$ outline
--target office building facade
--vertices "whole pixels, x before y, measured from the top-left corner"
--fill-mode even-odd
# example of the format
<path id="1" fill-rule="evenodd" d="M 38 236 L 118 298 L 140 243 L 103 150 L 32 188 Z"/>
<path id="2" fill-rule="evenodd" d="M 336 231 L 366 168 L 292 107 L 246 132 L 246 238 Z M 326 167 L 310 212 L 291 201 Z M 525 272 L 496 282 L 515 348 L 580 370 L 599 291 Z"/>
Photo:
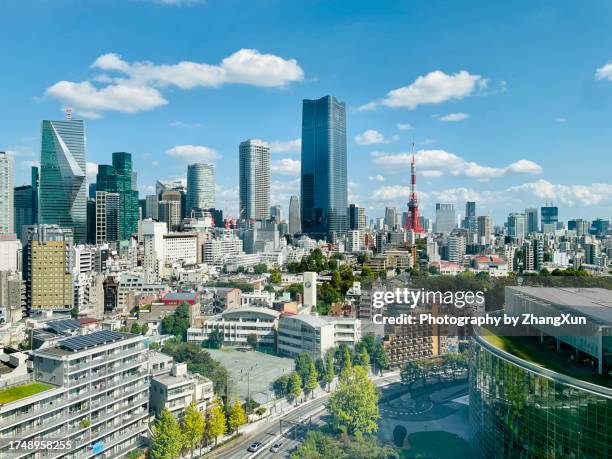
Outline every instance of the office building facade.
<path id="1" fill-rule="evenodd" d="M 135 186 L 131 154 L 124 152 L 114 152 L 112 156 L 112 165 L 99 165 L 96 183 L 96 192 L 118 193 L 120 202 L 119 240 L 127 240 L 137 232 L 139 211 L 138 192 Z"/>
<path id="2" fill-rule="evenodd" d="M 76 243 L 85 243 L 87 230 L 87 193 L 86 170 L 85 133 L 83 120 L 66 119 L 58 121 L 46 120 L 42 121 L 42 134 L 39 203 L 39 223 L 57 225 L 62 228 L 72 229 Z"/>
<path id="3" fill-rule="evenodd" d="M 343 236 L 347 229 L 347 154 L 346 131 L 346 108 L 344 103 L 338 101 L 332 96 L 326 96 L 318 100 L 303 100 L 301 158 L 301 196 L 303 233 L 313 238 L 330 240 L 335 236 Z"/>
<path id="4" fill-rule="evenodd" d="M 196 163 L 188 165 L 187 176 L 187 214 L 190 215 L 192 210 L 197 209 L 207 209 L 215 207 L 215 187 L 214 166 L 210 164 Z"/>
<path id="5" fill-rule="evenodd" d="M 251 220 L 265 220 L 270 218 L 270 148 L 268 144 L 260 140 L 250 139 L 240 143 L 239 148 L 239 181 L 240 219 Z"/>
<path id="6" fill-rule="evenodd" d="M 453 204 L 448 204 L 436 203 L 436 213 L 435 232 L 446 235 L 450 233 L 456 226 L 456 220 L 455 209 Z"/>

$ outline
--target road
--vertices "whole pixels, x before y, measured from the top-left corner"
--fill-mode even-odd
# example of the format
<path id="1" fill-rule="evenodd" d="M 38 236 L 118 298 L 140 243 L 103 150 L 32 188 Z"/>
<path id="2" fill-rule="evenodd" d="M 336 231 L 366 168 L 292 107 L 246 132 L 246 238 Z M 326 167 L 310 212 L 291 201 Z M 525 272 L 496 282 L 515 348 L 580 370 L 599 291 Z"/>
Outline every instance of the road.
<path id="1" fill-rule="evenodd" d="M 305 402 L 287 414 L 270 422 L 264 420 L 259 426 L 240 437 L 236 440 L 208 454 L 206 457 L 228 459 L 273 458 L 275 459 L 289 457 L 291 450 L 298 446 L 308 429 L 303 428 L 296 432 L 290 430 L 288 439 L 285 435 L 279 440 L 284 444 L 278 453 L 270 453 L 270 448 L 280 433 L 280 425 L 282 420 L 284 434 L 288 431 L 292 422 L 312 422 L 315 426 L 323 423 L 322 418 L 326 413 L 325 405 L 329 398 L 330 394 L 325 394 L 319 398 Z M 377 386 L 383 386 L 399 380 L 399 373 L 393 373 L 373 380 Z M 257 441 L 262 442 L 264 445 L 258 453 L 251 453 L 247 451 L 249 445 Z"/>

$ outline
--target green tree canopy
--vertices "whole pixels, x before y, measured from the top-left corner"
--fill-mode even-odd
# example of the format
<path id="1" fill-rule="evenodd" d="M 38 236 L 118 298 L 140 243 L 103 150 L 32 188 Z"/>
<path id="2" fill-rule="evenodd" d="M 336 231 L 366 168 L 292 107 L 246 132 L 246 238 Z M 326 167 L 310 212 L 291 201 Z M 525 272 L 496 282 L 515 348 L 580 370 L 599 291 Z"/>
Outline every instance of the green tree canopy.
<path id="1" fill-rule="evenodd" d="M 154 422 L 153 429 L 153 434 L 151 452 L 152 459 L 177 459 L 182 449 L 183 441 L 183 436 L 178 422 L 170 412 L 170 411 L 164 408 L 160 414 L 159 418 Z"/>
<path id="2" fill-rule="evenodd" d="M 336 429 L 351 434 L 358 432 L 362 434 L 376 432 L 378 428 L 377 422 L 379 418 L 378 401 L 379 397 L 378 392 L 373 382 L 369 379 L 367 369 L 360 366 L 356 366 L 343 372 L 340 377 L 338 387 L 331 395 L 328 409 L 332 418 L 331 425 Z"/>

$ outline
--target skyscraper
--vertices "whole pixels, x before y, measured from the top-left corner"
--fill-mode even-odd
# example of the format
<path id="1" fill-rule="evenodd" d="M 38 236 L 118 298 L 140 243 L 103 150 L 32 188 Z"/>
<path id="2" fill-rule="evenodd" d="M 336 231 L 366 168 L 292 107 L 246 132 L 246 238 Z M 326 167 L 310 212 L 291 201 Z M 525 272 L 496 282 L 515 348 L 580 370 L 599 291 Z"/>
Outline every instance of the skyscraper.
<path id="1" fill-rule="evenodd" d="M 348 210 L 348 229 L 353 230 L 365 230 L 366 225 L 366 221 L 365 208 L 359 206 L 355 204 L 350 204 Z"/>
<path id="2" fill-rule="evenodd" d="M 72 229 L 75 243 L 86 243 L 87 220 L 87 192 L 86 169 L 85 133 L 83 120 L 72 120 L 70 116 L 65 120 L 43 120 L 42 125 L 42 134 L 39 199 L 39 224 L 55 224 L 62 228 Z"/>
<path id="3" fill-rule="evenodd" d="M 482 244 L 488 244 L 490 241 L 492 233 L 492 222 L 490 216 L 477 216 L 477 228 L 479 243 Z"/>
<path id="4" fill-rule="evenodd" d="M 120 210 L 121 198 L 119 193 L 114 193 L 103 191 L 96 191 L 96 234 L 95 238 L 96 244 L 102 244 L 108 242 L 115 242 L 119 240 L 119 233 L 121 217 Z"/>
<path id="5" fill-rule="evenodd" d="M 298 196 L 292 195 L 290 199 L 289 210 L 288 222 L 289 228 L 289 232 L 291 235 L 301 233 L 301 215 L 300 200 Z"/>
<path id="6" fill-rule="evenodd" d="M 556 229 L 556 225 L 558 221 L 558 207 L 554 206 L 551 204 L 546 203 L 545 206 L 541 207 L 541 219 L 542 229 L 545 230 L 545 225 L 553 225 L 554 229 Z"/>
<path id="7" fill-rule="evenodd" d="M 0 152 L 0 234 L 12 234 L 14 230 L 14 205 L 13 201 L 14 197 L 13 180 L 13 165 L 12 160 L 6 152 Z"/>
<path id="8" fill-rule="evenodd" d="M 435 232 L 442 234 L 449 234 L 456 226 L 456 221 L 454 205 L 452 204 L 448 204 L 436 203 L 436 213 Z"/>
<path id="9" fill-rule="evenodd" d="M 276 222 L 276 223 L 280 223 L 282 220 L 282 206 L 280 205 L 274 205 L 270 207 L 270 218 Z"/>
<path id="10" fill-rule="evenodd" d="M 346 134 L 346 108 L 344 103 L 337 101 L 332 95 L 315 100 L 303 99 L 301 161 L 301 195 L 303 232 L 312 237 L 320 239 L 331 238 L 333 234 L 342 235 L 347 231 L 347 157 Z"/>
<path id="11" fill-rule="evenodd" d="M 465 217 L 463 223 L 463 227 L 468 230 L 474 232 L 478 231 L 477 230 L 476 205 L 476 202 L 468 201 L 465 208 Z"/>
<path id="12" fill-rule="evenodd" d="M 129 239 L 131 235 L 137 232 L 138 224 L 138 211 L 139 207 L 138 198 L 138 192 L 135 188 L 131 154 L 124 152 L 114 152 L 112 156 L 112 166 L 108 165 L 99 165 L 96 184 L 96 192 L 118 193 L 120 205 L 119 236 L 119 240 L 125 240 Z"/>
<path id="13" fill-rule="evenodd" d="M 267 143 L 256 139 L 250 139 L 240 143 L 239 148 L 239 187 L 240 211 L 239 218 L 249 220 L 267 220 L 270 216 L 270 148 Z"/>
<path id="14" fill-rule="evenodd" d="M 537 208 L 525 208 L 526 226 L 527 234 L 539 231 L 539 214 Z"/>
<path id="15" fill-rule="evenodd" d="M 22 239 L 22 231 L 24 226 L 35 224 L 35 211 L 33 199 L 33 192 L 31 184 L 14 188 L 14 231 L 18 238 Z"/>
<path id="16" fill-rule="evenodd" d="M 507 224 L 507 234 L 511 237 L 517 239 L 522 239 L 525 237 L 526 231 L 525 214 L 516 213 L 512 213 L 508 215 Z"/>
<path id="17" fill-rule="evenodd" d="M 214 166 L 210 164 L 197 163 L 188 165 L 187 176 L 187 213 L 189 216 L 193 209 L 207 209 L 215 207 L 215 189 Z"/>
<path id="18" fill-rule="evenodd" d="M 397 211 L 395 207 L 386 207 L 385 210 L 385 224 L 391 231 L 395 225 L 396 219 L 396 213 Z"/>

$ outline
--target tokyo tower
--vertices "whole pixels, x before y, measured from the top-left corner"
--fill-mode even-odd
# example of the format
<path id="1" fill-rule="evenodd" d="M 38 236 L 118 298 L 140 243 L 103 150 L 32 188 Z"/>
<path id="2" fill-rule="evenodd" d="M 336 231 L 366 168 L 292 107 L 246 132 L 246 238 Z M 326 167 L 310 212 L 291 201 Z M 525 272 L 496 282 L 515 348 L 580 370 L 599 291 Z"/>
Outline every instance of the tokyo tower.
<path id="1" fill-rule="evenodd" d="M 416 170 L 415 157 L 413 153 L 411 164 L 411 187 L 410 196 L 408 204 L 408 217 L 405 223 L 405 229 L 413 231 L 416 233 L 423 233 L 424 231 L 420 218 L 418 204 L 416 189 Z"/>

